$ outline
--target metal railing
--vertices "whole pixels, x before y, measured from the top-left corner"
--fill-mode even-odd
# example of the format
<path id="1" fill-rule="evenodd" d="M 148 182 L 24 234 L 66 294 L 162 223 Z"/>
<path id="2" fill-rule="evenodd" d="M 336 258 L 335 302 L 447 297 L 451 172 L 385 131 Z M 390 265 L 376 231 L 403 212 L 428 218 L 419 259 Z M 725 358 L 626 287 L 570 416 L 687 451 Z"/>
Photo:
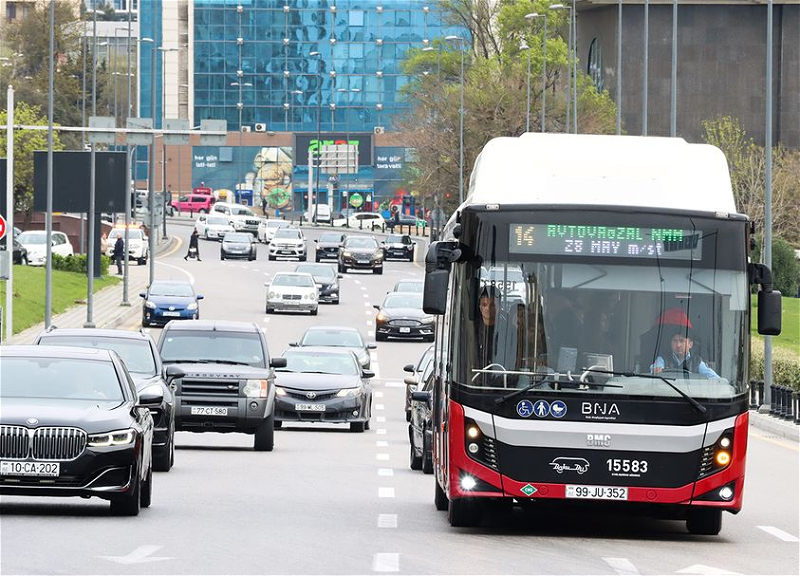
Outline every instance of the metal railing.
<path id="1" fill-rule="evenodd" d="M 800 425 L 800 393 L 789 386 L 785 386 L 774 384 L 770 387 L 771 395 L 771 401 L 769 409 L 769 414 L 774 417 L 795 423 Z M 765 384 L 763 380 L 750 380 L 750 409 L 757 409 L 763 404 L 765 395 Z"/>

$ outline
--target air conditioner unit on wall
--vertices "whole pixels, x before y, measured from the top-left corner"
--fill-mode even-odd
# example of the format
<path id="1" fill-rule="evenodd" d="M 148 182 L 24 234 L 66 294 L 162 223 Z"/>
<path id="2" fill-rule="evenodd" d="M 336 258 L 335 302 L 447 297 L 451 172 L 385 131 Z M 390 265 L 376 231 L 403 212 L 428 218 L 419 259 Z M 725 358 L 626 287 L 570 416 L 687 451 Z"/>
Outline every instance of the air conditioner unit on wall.
<path id="1" fill-rule="evenodd" d="M 251 132 L 251 127 L 248 125 L 244 125 L 242 126 L 241 127 L 241 131 L 244 132 Z"/>
<path id="2" fill-rule="evenodd" d="M 385 132 L 385 128 L 382 126 L 375 126 L 374 129 L 374 134 L 384 134 Z"/>
<path id="3" fill-rule="evenodd" d="M 257 132 L 266 132 L 266 128 L 267 128 L 265 123 L 256 123 L 254 127 L 256 133 Z"/>

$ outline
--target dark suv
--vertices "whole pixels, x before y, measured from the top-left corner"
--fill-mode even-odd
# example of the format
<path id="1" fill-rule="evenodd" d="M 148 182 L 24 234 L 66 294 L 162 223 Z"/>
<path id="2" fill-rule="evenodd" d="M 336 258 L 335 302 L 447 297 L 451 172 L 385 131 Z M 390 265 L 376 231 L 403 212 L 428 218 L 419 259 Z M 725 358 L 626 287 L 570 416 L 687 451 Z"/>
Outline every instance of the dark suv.
<path id="1" fill-rule="evenodd" d="M 150 407 L 154 425 L 153 434 L 153 469 L 157 471 L 169 471 L 174 463 L 175 401 L 170 380 L 180 371 L 171 370 L 169 376 L 162 365 L 160 356 L 154 342 L 150 336 L 141 332 L 105 329 L 62 329 L 52 328 L 39 334 L 33 344 L 40 345 L 78 347 L 113 350 L 124 362 L 133 380 L 139 394 L 158 395 L 163 397 L 158 407 Z"/>
<path id="2" fill-rule="evenodd" d="M 286 366 L 286 358 L 270 358 L 265 333 L 253 322 L 243 322 L 190 320 L 178 323 L 169 323 L 162 332 L 158 345 L 164 364 L 168 366 L 178 366 L 183 372 L 183 376 L 175 379 L 176 412 L 175 421 L 177 430 L 196 432 L 240 432 L 254 435 L 254 450 L 259 451 L 272 451 L 274 443 L 274 409 L 275 389 L 273 368 Z"/>
<path id="3" fill-rule="evenodd" d="M 379 245 L 376 239 L 370 236 L 354 236 L 347 236 L 338 253 L 338 272 L 345 273 L 350 269 L 363 269 L 372 270 L 374 274 L 383 274 L 384 251 Z"/>

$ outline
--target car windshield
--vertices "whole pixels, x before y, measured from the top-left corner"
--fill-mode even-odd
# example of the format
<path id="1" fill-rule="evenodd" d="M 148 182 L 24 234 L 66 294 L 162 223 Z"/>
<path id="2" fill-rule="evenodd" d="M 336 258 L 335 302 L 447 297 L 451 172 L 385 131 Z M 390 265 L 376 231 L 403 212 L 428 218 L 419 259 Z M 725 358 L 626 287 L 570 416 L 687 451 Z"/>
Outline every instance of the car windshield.
<path id="1" fill-rule="evenodd" d="M 416 280 L 410 280 L 408 281 L 399 281 L 395 286 L 395 290 L 393 291 L 400 292 L 423 293 L 424 283 L 425 282 Z"/>
<path id="2" fill-rule="evenodd" d="M 372 238 L 366 237 L 351 237 L 346 240 L 344 247 L 349 249 L 354 248 L 359 248 L 378 249 L 378 245 L 376 240 Z"/>
<path id="3" fill-rule="evenodd" d="M 404 243 L 404 236 L 402 235 L 389 235 L 386 239 L 386 243 Z"/>
<path id="4" fill-rule="evenodd" d="M 98 349 L 110 349 L 117 353 L 125 363 L 129 372 L 144 376 L 154 376 L 156 372 L 156 364 L 149 341 L 140 339 L 90 336 L 54 334 L 44 336 L 39 343 L 41 344 L 82 347 Z"/>
<path id="5" fill-rule="evenodd" d="M 279 239 L 284 239 L 282 238 L 291 239 L 300 239 L 300 232 L 295 229 L 285 229 L 281 228 L 275 232 L 274 238 Z"/>
<path id="6" fill-rule="evenodd" d="M 304 287 L 314 287 L 315 285 L 313 279 L 310 275 L 300 274 L 276 274 L 272 282 L 272 286 L 281 286 Z"/>
<path id="7" fill-rule="evenodd" d="M 284 356 L 287 360 L 287 366 L 277 370 L 282 372 L 319 373 L 345 375 L 359 375 L 360 370 L 352 356 L 348 353 L 328 352 L 309 352 L 296 349 L 285 351 Z"/>
<path id="8" fill-rule="evenodd" d="M 289 225 L 285 222 L 283 221 L 279 221 L 271 220 L 266 222 L 266 227 L 269 228 L 273 228 L 277 229 L 288 226 Z"/>
<path id="9" fill-rule="evenodd" d="M 210 225 L 229 225 L 229 221 L 226 218 L 222 217 L 209 217 L 207 220 L 207 224 Z"/>
<path id="10" fill-rule="evenodd" d="M 4 398 L 65 399 L 120 402 L 124 398 L 120 382 L 116 370 L 110 361 L 83 360 L 66 358 L 58 358 L 2 357 L 0 397 Z"/>
<path id="11" fill-rule="evenodd" d="M 342 241 L 342 236 L 338 234 L 332 233 L 325 233 L 320 236 L 319 241 L 327 243 L 338 243 Z"/>
<path id="12" fill-rule="evenodd" d="M 422 309 L 422 294 L 395 294 L 387 296 L 383 304 L 383 308 L 413 308 Z"/>
<path id="13" fill-rule="evenodd" d="M 364 345 L 361 335 L 358 331 L 352 330 L 324 329 L 311 329 L 306 331 L 301 343 L 304 346 L 330 346 L 353 347 L 363 347 Z"/>
<path id="14" fill-rule="evenodd" d="M 19 241 L 23 244 L 45 245 L 46 241 L 46 233 L 37 231 L 37 232 L 26 231 L 21 233 L 18 237 Z"/>
<path id="15" fill-rule="evenodd" d="M 266 367 L 265 358 L 259 335 L 254 332 L 240 332 L 224 330 L 172 330 L 167 333 L 161 344 L 161 354 L 164 362 L 190 362 L 195 361 L 228 363 L 239 363 L 262 368 Z"/>
<path id="16" fill-rule="evenodd" d="M 154 282 L 150 289 L 150 296 L 160 296 L 189 297 L 193 297 L 194 293 L 191 285 L 182 283 L 164 283 Z"/>
<path id="17" fill-rule="evenodd" d="M 108 240 L 114 240 L 118 237 L 124 237 L 125 231 L 124 229 L 112 229 L 108 235 Z M 138 229 L 129 229 L 128 233 L 129 239 L 140 239 L 144 236 L 142 230 Z"/>
<path id="18" fill-rule="evenodd" d="M 336 271 L 329 265 L 312 265 L 301 265 L 296 267 L 295 272 L 308 273 L 312 275 L 315 281 L 320 280 L 329 282 L 336 278 Z"/>
<path id="19" fill-rule="evenodd" d="M 228 233 L 224 235 L 223 241 L 227 243 L 250 243 L 252 239 L 252 235 L 245 233 Z"/>
<path id="20" fill-rule="evenodd" d="M 231 215 L 250 216 L 256 216 L 249 208 L 238 206 L 231 206 Z"/>

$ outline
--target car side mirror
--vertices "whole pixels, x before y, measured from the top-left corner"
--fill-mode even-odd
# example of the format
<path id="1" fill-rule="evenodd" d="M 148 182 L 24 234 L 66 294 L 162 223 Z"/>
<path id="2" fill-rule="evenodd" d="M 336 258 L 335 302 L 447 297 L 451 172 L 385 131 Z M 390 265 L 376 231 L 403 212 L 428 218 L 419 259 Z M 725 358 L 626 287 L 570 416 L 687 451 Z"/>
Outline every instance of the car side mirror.
<path id="1" fill-rule="evenodd" d="M 378 305 L 373 305 L 373 309 L 374 308 L 378 310 L 380 310 L 380 306 Z"/>
<path id="2" fill-rule="evenodd" d="M 142 298 L 146 298 L 146 293 L 144 292 L 140 292 L 139 295 Z"/>
<path id="3" fill-rule="evenodd" d="M 299 343 L 297 342 L 290 342 L 289 345 L 291 347 L 295 347 L 299 346 Z"/>
<path id="4" fill-rule="evenodd" d="M 343 277 L 343 275 L 339 274 L 337 275 L 337 279 L 342 279 Z"/>
<path id="5" fill-rule="evenodd" d="M 418 384 L 418 380 L 416 376 L 417 375 L 409 375 L 404 377 L 404 384 L 407 386 L 414 386 Z"/>
<path id="6" fill-rule="evenodd" d="M 314 243 L 318 243 L 318 239 L 314 239 L 314 241 L 313 239 Z"/>
<path id="7" fill-rule="evenodd" d="M 375 344 L 368 344 L 367 347 L 369 349 L 377 349 L 377 345 Z"/>
<path id="8" fill-rule="evenodd" d="M 197 296 L 196 294 L 196 299 L 199 300 L 205 299 L 204 298 L 204 296 L 199 294 Z"/>
<path id="9" fill-rule="evenodd" d="M 415 401 L 429 403 L 431 399 L 431 395 L 429 391 L 412 391 L 410 400 Z"/>
<path id="10" fill-rule="evenodd" d="M 361 374 L 362 378 L 369 379 L 375 377 L 375 372 L 370 370 L 362 370 Z"/>
<path id="11" fill-rule="evenodd" d="M 264 282 L 264 286 L 267 287 L 271 286 L 270 285 L 270 282 Z"/>
<path id="12" fill-rule="evenodd" d="M 412 364 L 408 364 L 403 367 L 403 371 L 411 373 L 415 372 L 414 371 L 414 365 Z"/>
<path id="13" fill-rule="evenodd" d="M 185 372 L 177 366 L 171 365 L 166 367 L 164 373 L 168 385 L 173 380 L 177 378 L 182 378 L 185 376 Z"/>
<path id="14" fill-rule="evenodd" d="M 161 387 L 149 386 L 140 394 L 138 394 L 137 403 L 137 407 L 158 408 L 162 404 L 164 399 L 163 390 Z"/>
<path id="15" fill-rule="evenodd" d="M 285 368 L 287 365 L 287 359 L 282 357 L 275 357 L 270 359 L 270 367 L 275 368 Z"/>

